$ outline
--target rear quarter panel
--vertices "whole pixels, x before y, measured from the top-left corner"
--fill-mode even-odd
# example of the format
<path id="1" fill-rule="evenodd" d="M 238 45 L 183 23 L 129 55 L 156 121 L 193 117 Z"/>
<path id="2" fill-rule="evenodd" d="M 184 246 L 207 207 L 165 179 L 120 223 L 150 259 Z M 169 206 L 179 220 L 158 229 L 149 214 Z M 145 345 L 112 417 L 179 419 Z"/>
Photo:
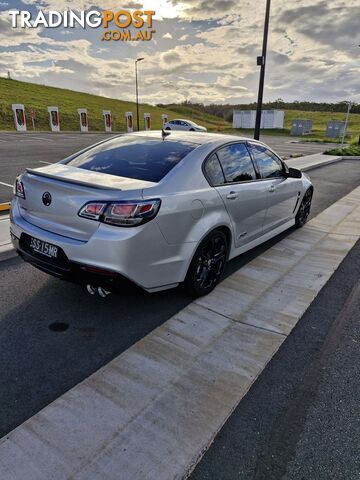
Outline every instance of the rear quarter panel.
<path id="1" fill-rule="evenodd" d="M 169 244 L 177 244 L 190 242 L 194 242 L 198 243 L 208 232 L 221 225 L 231 227 L 230 219 L 221 199 L 215 189 L 209 187 L 208 189 L 185 192 L 164 196 L 162 199 L 161 211 L 157 217 L 156 220 L 162 233 Z"/>

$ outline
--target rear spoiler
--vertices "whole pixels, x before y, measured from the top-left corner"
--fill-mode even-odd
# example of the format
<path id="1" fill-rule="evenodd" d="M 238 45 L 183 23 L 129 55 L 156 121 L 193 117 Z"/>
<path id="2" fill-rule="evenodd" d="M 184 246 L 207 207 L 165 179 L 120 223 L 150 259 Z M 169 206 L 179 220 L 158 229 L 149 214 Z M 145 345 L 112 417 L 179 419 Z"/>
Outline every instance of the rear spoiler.
<path id="1" fill-rule="evenodd" d="M 140 190 L 154 186 L 156 183 L 143 180 L 139 180 L 108 174 L 81 169 L 56 163 L 48 166 L 34 169 L 30 168 L 26 168 L 26 172 L 30 175 L 43 177 L 51 179 L 55 181 L 79 185 L 101 190 L 123 191 L 137 189 L 135 190 Z"/>
<path id="2" fill-rule="evenodd" d="M 121 188 L 115 186 L 111 186 L 101 185 L 88 181 L 81 180 L 61 177 L 45 172 L 40 171 L 35 169 L 26 168 L 26 172 L 32 175 L 39 176 L 52 179 L 56 181 L 86 186 L 102 190 L 117 190 L 121 191 Z"/>

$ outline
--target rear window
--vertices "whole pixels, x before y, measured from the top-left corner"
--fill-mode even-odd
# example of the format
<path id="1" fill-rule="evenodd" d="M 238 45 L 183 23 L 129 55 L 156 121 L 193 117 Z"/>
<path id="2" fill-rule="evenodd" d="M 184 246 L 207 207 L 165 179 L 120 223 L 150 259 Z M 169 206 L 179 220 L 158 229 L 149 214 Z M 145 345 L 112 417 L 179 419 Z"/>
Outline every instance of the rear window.
<path id="1" fill-rule="evenodd" d="M 181 141 L 166 140 L 143 137 L 135 137 L 126 136 L 116 138 L 95 147 L 83 153 L 66 163 L 70 166 L 103 173 L 124 177 L 154 182 L 158 182 L 183 158 L 198 146 L 197 144 Z"/>

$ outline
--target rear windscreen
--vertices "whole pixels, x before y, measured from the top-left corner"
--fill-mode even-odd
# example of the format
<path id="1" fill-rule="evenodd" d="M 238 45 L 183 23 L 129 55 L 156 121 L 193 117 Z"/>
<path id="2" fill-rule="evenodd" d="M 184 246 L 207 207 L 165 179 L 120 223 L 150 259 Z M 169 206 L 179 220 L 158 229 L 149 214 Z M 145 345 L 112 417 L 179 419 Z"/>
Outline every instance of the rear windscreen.
<path id="1" fill-rule="evenodd" d="M 135 137 L 125 136 L 113 139 L 97 146 L 81 154 L 68 162 L 67 165 L 84 169 L 118 176 L 154 182 L 158 182 L 183 158 L 199 145 L 189 142 L 157 139 L 137 136 Z"/>

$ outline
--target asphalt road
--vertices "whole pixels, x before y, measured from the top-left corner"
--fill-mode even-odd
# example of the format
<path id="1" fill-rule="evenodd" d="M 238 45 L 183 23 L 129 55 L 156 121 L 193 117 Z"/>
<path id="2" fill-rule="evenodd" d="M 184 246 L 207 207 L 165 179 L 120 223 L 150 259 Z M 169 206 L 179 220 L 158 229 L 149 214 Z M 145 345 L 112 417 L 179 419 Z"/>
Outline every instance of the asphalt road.
<path id="1" fill-rule="evenodd" d="M 79 287 L 48 276 L 17 258 L 0 263 L 0 372 L 0 437 L 4 435 L 45 406 L 125 350 L 189 303 L 191 299 L 180 289 L 152 294 L 148 294 L 130 285 L 124 285 L 123 293 L 111 296 L 104 300 L 99 297 L 92 297 Z M 315 169 L 311 173 L 315 188 L 313 214 L 317 214 L 360 184 L 360 161 L 347 161 Z M 227 274 L 230 274 L 278 241 L 278 237 L 228 263 Z M 297 358 L 293 358 L 292 368 L 307 361 L 300 351 L 307 346 L 300 343 Z M 61 332 L 52 330 L 59 323 L 65 324 L 66 330 Z M 284 368 L 280 359 L 278 369 Z M 310 333 L 316 338 L 317 330 Z M 343 291 L 340 284 L 339 291 Z"/>
<path id="2" fill-rule="evenodd" d="M 111 134 L 80 134 L 74 133 L 70 134 L 32 133 L 25 134 L 17 133 L 0 133 L 0 203 L 9 201 L 12 194 L 12 186 L 17 175 L 25 170 L 26 167 L 33 168 L 40 167 L 60 160 L 88 146 L 111 136 Z M 267 143 L 276 151 L 286 159 L 292 155 L 307 155 L 321 152 L 328 148 L 327 145 L 316 143 L 291 143 L 297 140 L 292 137 L 270 136 L 263 136 L 262 140 Z"/>
<path id="3" fill-rule="evenodd" d="M 0 203 L 5 202 L 10 200 L 12 193 L 12 186 L 17 175 L 25 170 L 25 168 L 35 168 L 43 166 L 47 164 L 56 162 L 83 148 L 100 141 L 112 135 L 108 134 L 58 134 L 44 133 L 38 134 L 4 133 L 0 133 Z"/>

